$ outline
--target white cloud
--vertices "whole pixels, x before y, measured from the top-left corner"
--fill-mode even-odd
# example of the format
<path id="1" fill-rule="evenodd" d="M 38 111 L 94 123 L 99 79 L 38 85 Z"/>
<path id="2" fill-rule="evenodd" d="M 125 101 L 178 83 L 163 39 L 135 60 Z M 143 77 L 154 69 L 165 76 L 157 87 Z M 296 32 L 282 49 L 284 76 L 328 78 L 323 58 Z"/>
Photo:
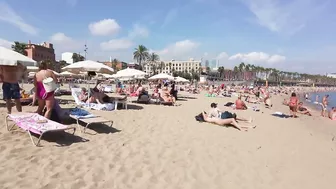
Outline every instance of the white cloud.
<path id="1" fill-rule="evenodd" d="M 264 27 L 265 27 L 274 32 L 284 33 L 289 34 L 294 34 L 304 28 L 307 23 L 314 17 L 318 15 L 326 5 L 326 2 L 323 2 L 315 0 L 295 0 L 284 2 L 281 0 L 243 0 L 249 9 L 255 16 L 257 23 Z"/>
<path id="2" fill-rule="evenodd" d="M 12 44 L 14 43 L 12 42 L 8 41 L 4 39 L 1 39 L 0 37 L 0 46 L 8 48 L 11 48 Z"/>
<path id="3" fill-rule="evenodd" d="M 66 3 L 71 6 L 76 6 L 78 2 L 78 0 L 66 0 Z"/>
<path id="4" fill-rule="evenodd" d="M 189 40 L 182 40 L 184 41 L 179 41 L 173 44 L 169 45 L 165 48 L 161 50 L 155 52 L 162 58 L 160 59 L 184 59 L 189 57 L 190 58 L 191 53 L 196 49 L 198 48 L 200 44 L 197 42 L 196 42 Z"/>
<path id="5" fill-rule="evenodd" d="M 113 39 L 111 40 L 106 42 L 102 42 L 100 45 L 101 49 L 104 51 L 110 51 L 123 50 L 128 49 L 134 45 L 132 41 L 128 39 Z"/>
<path id="6" fill-rule="evenodd" d="M 264 63 L 273 64 L 282 62 L 286 60 L 286 57 L 279 55 L 270 55 L 266 53 L 262 52 L 251 52 L 246 54 L 240 53 L 239 53 L 229 57 L 229 60 L 235 60 L 242 61 L 247 63 L 256 64 L 260 64 Z"/>
<path id="7" fill-rule="evenodd" d="M 104 19 L 90 24 L 89 23 L 89 27 L 88 25 L 90 32 L 94 35 L 101 36 L 116 35 L 121 29 L 120 25 L 118 24 L 116 20 L 112 19 Z"/>
<path id="8" fill-rule="evenodd" d="M 38 31 L 38 29 L 31 25 L 25 22 L 8 4 L 4 2 L 0 2 L 0 21 L 9 23 L 16 27 L 17 27 L 22 31 L 29 34 L 33 35 L 37 35 Z"/>
<path id="9" fill-rule="evenodd" d="M 149 30 L 144 26 L 138 24 L 134 24 L 133 28 L 132 29 L 129 33 L 129 37 L 132 38 L 141 37 L 145 38 L 149 36 Z"/>
<path id="10" fill-rule="evenodd" d="M 178 15 L 178 9 L 176 8 L 169 10 L 165 17 L 165 18 L 161 27 L 162 28 L 163 28 L 172 22 Z"/>
<path id="11" fill-rule="evenodd" d="M 51 44 L 52 43 L 53 43 L 56 50 L 61 53 L 67 51 L 76 52 L 82 49 L 84 49 L 84 43 L 80 41 L 74 39 L 65 35 L 64 33 L 59 32 L 54 34 L 50 37 Z"/>
<path id="12" fill-rule="evenodd" d="M 224 59 L 225 60 L 226 58 L 226 61 L 229 57 L 227 53 L 225 52 L 221 52 L 216 58 L 217 60 L 221 60 Z"/>

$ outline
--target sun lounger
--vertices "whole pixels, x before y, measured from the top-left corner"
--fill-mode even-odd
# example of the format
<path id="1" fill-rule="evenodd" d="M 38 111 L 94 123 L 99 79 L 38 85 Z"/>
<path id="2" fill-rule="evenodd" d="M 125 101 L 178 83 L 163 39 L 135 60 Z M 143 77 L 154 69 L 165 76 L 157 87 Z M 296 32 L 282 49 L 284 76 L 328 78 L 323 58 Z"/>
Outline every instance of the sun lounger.
<path id="1" fill-rule="evenodd" d="M 68 126 L 49 120 L 42 116 L 36 113 L 14 113 L 16 114 L 11 114 L 7 115 L 5 119 L 6 125 L 8 131 L 11 131 L 15 125 L 16 125 L 26 131 L 29 135 L 32 142 L 35 146 L 38 146 L 42 137 L 45 133 L 61 131 L 69 130 L 72 129 L 74 134 L 76 129 L 77 128 Z M 36 143 L 35 141 L 34 141 L 31 134 L 32 133 L 39 135 L 40 135 Z M 14 122 L 15 124 L 10 127 L 9 127 L 8 123 L 8 119 Z"/>
<path id="2" fill-rule="evenodd" d="M 79 96 L 81 92 L 81 88 L 73 88 L 71 89 L 72 95 L 77 105 L 81 106 L 88 109 L 100 110 L 113 111 L 111 110 L 115 109 L 115 103 L 95 104 L 97 103 L 85 103 L 79 100 Z"/>
<path id="3" fill-rule="evenodd" d="M 87 111 L 82 109 L 77 108 L 70 110 L 70 117 L 76 120 L 78 129 L 82 132 L 85 133 L 86 128 L 91 124 L 99 123 L 102 124 L 110 123 L 110 127 L 112 127 L 113 123 L 113 121 L 108 120 L 102 117 L 94 115 Z M 79 123 L 80 121 L 86 124 L 84 128 L 85 129 L 81 129 L 81 127 Z"/>

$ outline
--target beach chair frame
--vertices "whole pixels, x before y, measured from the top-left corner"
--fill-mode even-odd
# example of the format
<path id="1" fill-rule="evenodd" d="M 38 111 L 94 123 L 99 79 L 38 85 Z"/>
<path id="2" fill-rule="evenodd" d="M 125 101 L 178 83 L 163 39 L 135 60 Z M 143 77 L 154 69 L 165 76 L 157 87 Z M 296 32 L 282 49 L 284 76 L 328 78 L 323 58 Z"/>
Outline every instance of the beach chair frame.
<path id="1" fill-rule="evenodd" d="M 61 131 L 69 130 L 73 130 L 73 133 L 71 133 L 73 136 L 76 130 L 76 127 L 69 127 L 65 129 L 64 129 L 47 130 L 47 131 L 41 133 L 39 137 L 36 142 L 34 140 L 30 130 L 28 130 L 30 129 L 24 130 L 28 133 L 32 143 L 33 143 L 34 146 L 38 147 L 42 138 L 45 133 Z M 13 131 L 14 126 L 16 126 L 16 125 L 15 121 L 11 120 L 9 117 L 9 116 L 8 114 L 5 118 L 5 121 L 6 127 L 9 132 L 12 131 Z M 10 120 L 14 122 L 12 126 L 10 127 L 9 128 L 8 121 Z"/>
<path id="2" fill-rule="evenodd" d="M 75 117 L 75 116 L 70 115 L 71 118 L 76 120 L 77 127 L 80 131 L 81 133 L 85 133 L 85 132 L 89 125 L 94 124 L 104 124 L 110 127 L 114 126 L 113 125 L 113 121 L 112 120 L 108 120 L 101 117 L 87 118 L 83 118 L 83 119 Z M 86 124 L 85 126 L 82 126 L 78 123 L 81 122 L 82 122 Z M 106 124 L 109 123 L 111 124 Z"/>

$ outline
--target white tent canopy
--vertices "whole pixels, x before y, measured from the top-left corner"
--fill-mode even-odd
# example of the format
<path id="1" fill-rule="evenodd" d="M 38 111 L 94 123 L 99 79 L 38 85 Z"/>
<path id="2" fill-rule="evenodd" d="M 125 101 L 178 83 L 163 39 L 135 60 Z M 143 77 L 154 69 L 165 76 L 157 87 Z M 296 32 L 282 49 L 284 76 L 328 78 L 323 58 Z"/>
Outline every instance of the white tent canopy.
<path id="1" fill-rule="evenodd" d="M 113 77 L 116 78 L 126 78 L 130 77 L 141 78 L 147 75 L 148 74 L 142 71 L 130 68 L 126 68 L 126 69 L 118 71 Z"/>
<path id="2" fill-rule="evenodd" d="M 178 82 L 190 82 L 190 81 L 182 77 L 181 77 L 177 76 L 179 77 L 175 77 L 175 81 Z"/>
<path id="3" fill-rule="evenodd" d="M 16 66 L 18 62 L 19 63 L 23 64 L 25 66 L 35 66 L 37 62 L 32 59 L 19 53 L 7 48 L 0 46 L 0 65 L 3 65 Z"/>
<path id="4" fill-rule="evenodd" d="M 155 75 L 149 78 L 149 80 L 161 80 L 159 79 L 166 80 L 172 80 L 170 81 L 174 80 L 174 77 L 170 75 L 164 73 L 160 73 L 160 74 Z"/>
<path id="5" fill-rule="evenodd" d="M 84 60 L 86 61 L 82 61 L 71 64 L 63 68 L 63 70 L 77 72 L 93 72 L 106 73 L 110 73 L 114 72 L 113 68 L 111 68 L 108 66 L 102 63 L 97 62 L 89 60 Z"/>

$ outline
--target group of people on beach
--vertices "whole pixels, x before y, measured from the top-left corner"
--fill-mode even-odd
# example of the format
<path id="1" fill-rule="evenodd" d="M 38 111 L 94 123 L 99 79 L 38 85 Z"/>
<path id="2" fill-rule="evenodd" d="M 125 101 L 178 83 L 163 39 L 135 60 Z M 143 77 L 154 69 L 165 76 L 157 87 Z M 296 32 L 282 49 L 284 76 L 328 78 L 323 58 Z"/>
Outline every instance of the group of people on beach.
<path id="1" fill-rule="evenodd" d="M 12 108 L 12 100 L 16 101 L 15 102 L 16 108 L 18 112 L 22 112 L 22 107 L 20 99 L 22 98 L 21 89 L 19 85 L 19 80 L 24 80 L 27 75 L 26 71 L 26 67 L 19 63 L 17 66 L 13 66 L 1 65 L 0 68 L 0 81 L 2 82 L 3 98 L 5 100 L 8 114 L 11 114 Z M 39 66 L 39 71 L 35 74 L 34 79 L 34 83 L 33 94 L 36 98 L 38 102 L 38 107 L 36 111 L 38 113 L 45 116 L 46 118 L 50 118 L 53 109 L 59 107 L 59 106 L 55 99 L 54 95 L 54 91 L 46 91 L 43 80 L 50 77 L 52 81 L 56 83 L 57 79 L 53 71 L 48 69 L 46 63 L 42 62 Z"/>
<path id="2" fill-rule="evenodd" d="M 284 99 L 283 104 L 287 106 L 289 106 L 291 116 L 293 117 L 297 117 L 297 113 L 301 113 L 300 114 L 312 116 L 312 112 L 308 107 L 304 106 L 302 101 L 300 101 L 297 95 L 298 94 L 294 92 L 293 91 L 291 95 L 289 99 L 290 100 Z M 328 106 L 329 102 L 328 101 L 329 95 L 327 94 L 322 97 L 322 101 L 320 102 L 318 101 L 320 96 L 316 95 L 316 99 L 314 103 L 315 104 L 319 105 L 321 108 L 321 116 L 330 118 L 332 120 L 336 120 L 336 107 L 332 107 L 331 110 L 328 111 Z M 309 102 L 309 95 L 307 92 L 304 96 L 305 100 Z"/>

